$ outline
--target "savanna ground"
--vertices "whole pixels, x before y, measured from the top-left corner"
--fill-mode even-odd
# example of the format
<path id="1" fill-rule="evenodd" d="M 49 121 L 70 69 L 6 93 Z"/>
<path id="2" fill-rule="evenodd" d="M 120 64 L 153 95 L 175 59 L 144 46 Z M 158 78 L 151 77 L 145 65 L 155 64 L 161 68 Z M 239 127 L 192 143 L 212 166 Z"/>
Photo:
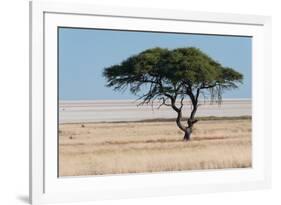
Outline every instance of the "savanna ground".
<path id="1" fill-rule="evenodd" d="M 198 122 L 195 126 L 191 141 L 185 142 L 182 140 L 183 134 L 176 126 L 175 122 L 171 121 L 131 122 L 108 123 L 66 124 L 60 124 L 59 131 L 59 176 L 66 176 L 92 175 L 113 174 L 149 172 L 212 169 L 233 168 L 240 168 L 251 167 L 251 118 L 220 118 L 222 119 L 210 120 L 206 119 Z"/>

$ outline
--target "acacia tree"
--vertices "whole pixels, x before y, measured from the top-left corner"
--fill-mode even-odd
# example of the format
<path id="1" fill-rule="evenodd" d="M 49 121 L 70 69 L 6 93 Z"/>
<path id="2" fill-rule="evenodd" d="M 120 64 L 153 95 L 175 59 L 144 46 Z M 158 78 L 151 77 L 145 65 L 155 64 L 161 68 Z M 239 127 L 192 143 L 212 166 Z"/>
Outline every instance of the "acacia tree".
<path id="1" fill-rule="evenodd" d="M 176 122 L 178 128 L 184 132 L 184 140 L 190 140 L 193 126 L 198 121 L 195 117 L 199 104 L 199 96 L 201 95 L 213 102 L 221 103 L 223 90 L 225 90 L 237 88 L 239 83 L 242 83 L 243 75 L 231 68 L 224 67 L 219 63 L 211 58 L 200 50 L 193 47 L 186 48 L 179 48 L 172 50 L 160 48 L 154 48 L 146 50 L 136 55 L 130 57 L 119 64 L 105 68 L 103 74 L 107 78 L 107 87 L 112 87 L 116 90 L 124 90 L 128 88 L 132 93 L 139 96 L 139 100 L 141 100 L 141 104 L 153 104 L 154 100 L 159 100 L 159 108 L 164 105 L 172 108 L 177 113 Z M 185 99 L 189 97 L 191 104 L 191 111 L 188 116 L 186 122 L 183 122 L 183 107 L 187 104 Z"/>

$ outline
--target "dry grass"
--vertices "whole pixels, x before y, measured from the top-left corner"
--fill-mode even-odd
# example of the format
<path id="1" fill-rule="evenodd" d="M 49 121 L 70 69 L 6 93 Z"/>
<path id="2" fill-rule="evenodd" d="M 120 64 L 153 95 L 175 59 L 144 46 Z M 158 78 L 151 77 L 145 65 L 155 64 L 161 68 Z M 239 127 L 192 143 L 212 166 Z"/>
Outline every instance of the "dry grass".
<path id="1" fill-rule="evenodd" d="M 77 124 L 64 124 L 60 125 L 59 139 L 59 172 L 60 176 L 94 175 L 107 174 L 170 171 L 208 169 L 233 168 L 251 167 L 251 119 L 234 119 L 232 120 L 201 121 L 197 123 L 191 141 L 187 142 L 182 141 L 183 133 L 178 130 L 174 122 L 147 122 L 125 123 L 101 123 Z"/>

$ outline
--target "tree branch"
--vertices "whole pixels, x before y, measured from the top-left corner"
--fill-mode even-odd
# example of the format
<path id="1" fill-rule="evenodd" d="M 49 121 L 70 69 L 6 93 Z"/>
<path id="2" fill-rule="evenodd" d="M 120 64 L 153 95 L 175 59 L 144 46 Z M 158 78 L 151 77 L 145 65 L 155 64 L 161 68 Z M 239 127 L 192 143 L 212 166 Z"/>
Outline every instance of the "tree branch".
<path id="1" fill-rule="evenodd" d="M 184 104 L 183 103 L 184 97 L 183 95 L 180 102 L 181 106 L 180 104 L 180 109 L 182 109 Z"/>
<path id="2" fill-rule="evenodd" d="M 166 106 L 170 106 L 170 107 L 173 105 L 166 103 L 167 100 L 168 99 L 163 97 L 159 99 L 161 101 L 162 99 L 162 102 L 158 107 L 157 109 L 161 109 L 159 108 L 164 105 Z"/>
<path id="3" fill-rule="evenodd" d="M 200 89 L 207 89 L 212 88 L 218 85 L 216 81 L 214 84 L 210 85 L 206 85 L 203 83 L 200 87 Z"/>

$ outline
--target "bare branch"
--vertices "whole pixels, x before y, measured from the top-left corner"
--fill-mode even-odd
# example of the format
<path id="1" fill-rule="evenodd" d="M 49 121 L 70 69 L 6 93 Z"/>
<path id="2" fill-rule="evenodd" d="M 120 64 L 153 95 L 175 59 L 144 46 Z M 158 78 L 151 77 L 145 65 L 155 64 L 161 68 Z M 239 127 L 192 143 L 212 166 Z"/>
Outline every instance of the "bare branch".
<path id="1" fill-rule="evenodd" d="M 172 106 L 172 105 L 167 103 L 167 100 L 169 99 L 162 97 L 158 100 L 162 101 L 158 107 L 157 109 L 161 109 L 159 108 L 164 105 L 167 106 Z"/>
<path id="2" fill-rule="evenodd" d="M 184 96 L 182 96 L 180 103 L 181 104 L 179 109 L 182 109 L 184 104 L 183 105 Z"/>
<path id="3" fill-rule="evenodd" d="M 181 121 L 182 119 L 182 112 L 181 109 L 178 113 L 177 111 L 177 117 L 176 122 L 178 127 L 184 132 L 186 131 L 186 127 L 182 125 Z"/>

